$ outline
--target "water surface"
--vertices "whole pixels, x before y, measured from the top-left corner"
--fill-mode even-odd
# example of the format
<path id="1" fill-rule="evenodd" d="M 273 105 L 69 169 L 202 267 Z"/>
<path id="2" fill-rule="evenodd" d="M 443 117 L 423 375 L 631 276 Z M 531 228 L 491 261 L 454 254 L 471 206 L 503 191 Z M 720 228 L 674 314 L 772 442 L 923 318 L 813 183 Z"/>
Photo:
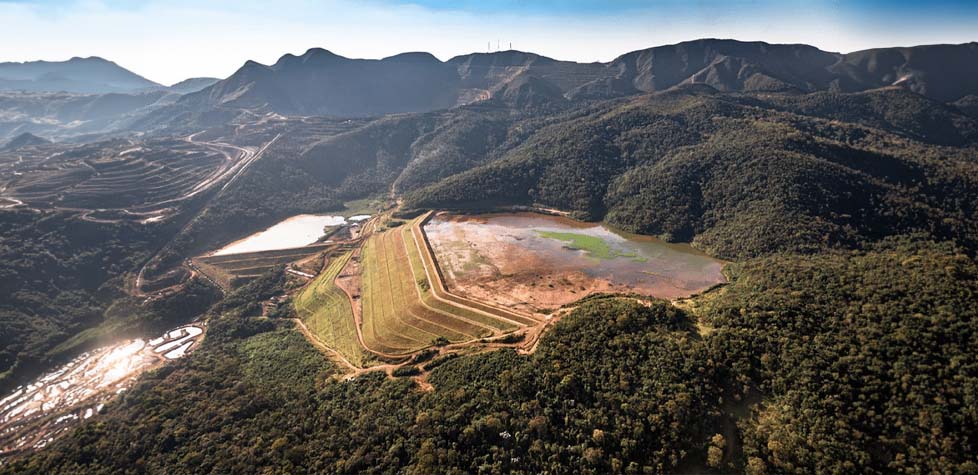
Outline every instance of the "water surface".
<path id="1" fill-rule="evenodd" d="M 230 244 L 217 251 L 212 255 L 222 255 L 295 248 L 313 244 L 324 235 L 324 228 L 328 226 L 338 226 L 346 223 L 346 219 L 342 216 L 324 215 L 305 215 L 293 216 L 267 229 Z"/>

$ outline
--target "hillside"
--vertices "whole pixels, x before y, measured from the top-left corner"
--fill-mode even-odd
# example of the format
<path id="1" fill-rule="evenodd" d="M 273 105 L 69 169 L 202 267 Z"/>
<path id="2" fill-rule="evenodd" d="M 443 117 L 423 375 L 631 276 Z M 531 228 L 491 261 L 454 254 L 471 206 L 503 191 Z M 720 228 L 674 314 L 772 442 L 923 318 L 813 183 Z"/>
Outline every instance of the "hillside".
<path id="1" fill-rule="evenodd" d="M 0 141 L 27 132 L 60 139 L 100 133 L 121 132 L 128 130 L 130 122 L 154 109 L 172 102 L 177 95 L 163 90 L 149 91 L 151 92 L 91 94 L 36 92 L 0 92 Z"/>
<path id="2" fill-rule="evenodd" d="M 180 94 L 186 94 L 196 92 L 212 85 L 220 80 L 219 78 L 199 77 L 197 78 L 189 78 L 174 84 L 168 87 L 168 90 Z"/>
<path id="3" fill-rule="evenodd" d="M 562 116 L 489 164 L 468 170 L 406 195 L 407 206 L 427 208 L 538 204 L 571 211 L 587 219 L 603 219 L 623 229 L 683 241 L 691 240 L 712 253 L 732 259 L 780 251 L 856 245 L 892 234 L 923 232 L 940 239 L 953 238 L 972 248 L 978 243 L 974 204 L 978 198 L 978 164 L 973 159 L 978 130 L 975 120 L 915 94 L 895 88 L 852 94 L 818 93 L 807 95 L 728 95 L 699 91 L 675 91 L 610 102 Z M 946 142 L 964 147 L 944 148 Z"/>

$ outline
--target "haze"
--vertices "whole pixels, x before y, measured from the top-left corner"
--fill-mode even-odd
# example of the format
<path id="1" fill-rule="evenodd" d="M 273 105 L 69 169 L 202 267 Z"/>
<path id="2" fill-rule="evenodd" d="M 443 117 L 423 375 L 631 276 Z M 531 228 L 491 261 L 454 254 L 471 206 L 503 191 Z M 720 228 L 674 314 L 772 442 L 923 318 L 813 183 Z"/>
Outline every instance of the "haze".
<path id="1" fill-rule="evenodd" d="M 886 46 L 974 41 L 972 26 L 978 17 L 978 3 L 961 1 L 911 2 L 770 1 L 728 2 L 715 0 L 685 1 L 553 1 L 451 2 L 435 0 L 412 2 L 393 0 L 349 1 L 284 0 L 276 2 L 239 2 L 141 1 L 137 2 L 73 0 L 32 1 L 0 1 L 0 61 L 63 60 L 75 56 L 102 56 L 165 85 L 193 76 L 228 77 L 249 58 L 269 65 L 286 52 L 297 54 L 317 45 L 348 57 L 379 58 L 407 51 L 429 51 L 443 60 L 459 54 L 509 48 L 531 51 L 560 59 L 580 61 L 609 61 L 622 52 L 703 37 L 731 38 L 782 43 L 807 43 L 825 50 L 843 52 Z"/>

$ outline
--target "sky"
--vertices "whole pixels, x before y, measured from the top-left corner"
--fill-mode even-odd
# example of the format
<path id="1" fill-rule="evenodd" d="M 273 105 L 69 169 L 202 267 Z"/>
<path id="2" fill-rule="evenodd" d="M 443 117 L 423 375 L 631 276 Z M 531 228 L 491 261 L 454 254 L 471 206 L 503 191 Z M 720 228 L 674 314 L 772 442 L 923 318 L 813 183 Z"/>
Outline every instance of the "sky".
<path id="1" fill-rule="evenodd" d="M 380 58 L 408 51 L 427 51 L 444 60 L 460 54 L 510 48 L 533 52 L 564 60 L 607 62 L 628 51 L 706 37 L 782 43 L 807 43 L 829 51 L 847 52 L 877 47 L 978 41 L 978 0 L 537 0 L 280 0 L 268 1 L 246 0 L 0 0 L 0 61 L 58 60 L 92 56 L 107 58 L 147 78 L 168 85 L 189 77 L 228 77 L 248 59 L 270 65 L 285 53 L 300 54 L 312 47 L 322 47 L 346 57 Z"/>

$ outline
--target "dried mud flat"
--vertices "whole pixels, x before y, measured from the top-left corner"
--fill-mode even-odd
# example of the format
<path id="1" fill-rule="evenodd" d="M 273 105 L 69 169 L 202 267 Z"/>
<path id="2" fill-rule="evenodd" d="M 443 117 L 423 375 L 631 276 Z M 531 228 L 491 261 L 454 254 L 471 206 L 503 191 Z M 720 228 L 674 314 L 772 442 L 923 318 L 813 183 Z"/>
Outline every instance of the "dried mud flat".
<path id="1" fill-rule="evenodd" d="M 478 300 L 488 301 L 520 311 L 544 313 L 592 294 L 605 292 L 634 293 L 669 299 L 685 297 L 726 281 L 721 272 L 723 263 L 699 252 L 687 245 L 670 244 L 653 238 L 616 232 L 598 224 L 584 223 L 565 218 L 529 213 L 470 215 L 439 214 L 429 221 L 424 229 L 450 292 Z"/>

